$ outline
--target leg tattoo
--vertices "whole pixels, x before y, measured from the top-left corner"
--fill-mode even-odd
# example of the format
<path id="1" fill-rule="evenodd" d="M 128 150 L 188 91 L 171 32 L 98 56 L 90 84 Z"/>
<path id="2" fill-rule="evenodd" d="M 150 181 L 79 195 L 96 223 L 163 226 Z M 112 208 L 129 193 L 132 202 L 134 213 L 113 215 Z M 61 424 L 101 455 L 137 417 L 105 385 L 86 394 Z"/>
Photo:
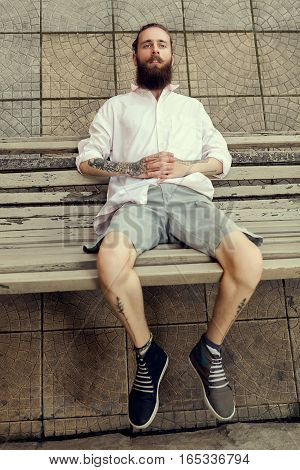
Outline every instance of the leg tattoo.
<path id="1" fill-rule="evenodd" d="M 240 303 L 237 308 L 237 311 L 234 317 L 231 321 L 229 325 L 226 330 L 225 335 L 224 333 L 223 339 L 224 339 L 228 332 L 231 327 L 242 310 L 245 306 L 247 302 L 247 300 L 245 297 Z"/>
<path id="2" fill-rule="evenodd" d="M 124 306 L 120 298 L 117 295 L 117 304 L 116 306 L 117 312 L 119 315 L 119 317 L 118 317 L 122 322 L 126 328 L 135 344 L 136 340 L 131 328 L 129 324 L 126 316 L 124 310 Z"/>

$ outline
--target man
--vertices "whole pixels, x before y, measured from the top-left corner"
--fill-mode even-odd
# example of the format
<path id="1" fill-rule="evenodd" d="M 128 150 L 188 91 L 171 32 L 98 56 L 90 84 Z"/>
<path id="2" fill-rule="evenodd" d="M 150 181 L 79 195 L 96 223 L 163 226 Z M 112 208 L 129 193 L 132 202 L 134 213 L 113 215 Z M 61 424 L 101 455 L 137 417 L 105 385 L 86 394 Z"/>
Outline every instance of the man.
<path id="1" fill-rule="evenodd" d="M 132 425 L 141 429 L 150 425 L 157 412 L 159 386 L 168 364 L 167 354 L 154 340 L 145 319 L 141 284 L 133 268 L 138 255 L 160 243 L 181 242 L 216 258 L 224 270 L 211 321 L 206 332 L 190 353 L 189 358 L 201 381 L 206 404 L 219 420 L 231 419 L 235 411 L 234 397 L 222 365 L 222 342 L 232 324 L 255 290 L 262 273 L 262 257 L 258 247 L 262 242 L 262 238 L 238 226 L 212 203 L 213 187 L 209 177 L 223 178 L 230 169 L 231 159 L 225 140 L 215 128 L 200 102 L 193 98 L 174 93 L 175 86 L 170 84 L 174 59 L 170 34 L 163 25 L 151 24 L 142 27 L 133 44 L 133 61 L 136 67 L 136 83 L 131 92 L 108 99 L 98 112 L 90 127 L 90 138 L 80 141 L 77 167 L 82 174 L 94 176 L 110 176 L 107 201 L 95 220 L 95 229 L 99 238 L 96 246 L 88 251 L 98 252 L 97 263 L 100 285 L 104 295 L 127 330 L 136 352 L 137 372 L 129 397 L 129 419 Z"/>

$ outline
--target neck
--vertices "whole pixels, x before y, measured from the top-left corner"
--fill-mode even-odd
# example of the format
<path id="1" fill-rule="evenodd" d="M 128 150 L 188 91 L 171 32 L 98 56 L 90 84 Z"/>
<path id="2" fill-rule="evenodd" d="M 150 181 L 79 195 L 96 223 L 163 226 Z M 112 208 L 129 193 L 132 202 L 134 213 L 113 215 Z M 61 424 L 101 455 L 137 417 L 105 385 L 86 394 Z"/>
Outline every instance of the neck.
<path id="1" fill-rule="evenodd" d="M 151 90 L 151 92 L 157 101 L 158 101 L 160 97 L 163 90 L 161 89 L 157 89 L 159 90 Z"/>

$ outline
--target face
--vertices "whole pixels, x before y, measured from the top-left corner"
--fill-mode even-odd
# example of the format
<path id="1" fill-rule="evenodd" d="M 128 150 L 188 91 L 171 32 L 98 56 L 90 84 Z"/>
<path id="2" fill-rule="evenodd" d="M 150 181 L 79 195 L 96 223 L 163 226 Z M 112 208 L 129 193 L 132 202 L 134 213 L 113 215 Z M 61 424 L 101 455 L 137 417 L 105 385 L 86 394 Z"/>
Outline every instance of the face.
<path id="1" fill-rule="evenodd" d="M 140 34 L 138 43 L 137 54 L 133 53 L 133 61 L 136 66 L 136 83 L 143 88 L 147 88 L 151 90 L 162 89 L 171 82 L 172 74 L 172 68 L 174 61 L 174 57 L 171 51 L 171 45 L 169 35 L 164 30 L 154 27 L 147 29 Z"/>

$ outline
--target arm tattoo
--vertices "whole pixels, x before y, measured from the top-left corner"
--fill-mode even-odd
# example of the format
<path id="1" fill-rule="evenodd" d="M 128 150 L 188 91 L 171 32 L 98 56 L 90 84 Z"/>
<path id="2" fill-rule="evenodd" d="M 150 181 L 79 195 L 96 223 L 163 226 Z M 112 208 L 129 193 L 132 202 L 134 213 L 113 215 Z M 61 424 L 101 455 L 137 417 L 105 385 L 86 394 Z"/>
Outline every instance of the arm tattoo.
<path id="1" fill-rule="evenodd" d="M 101 170 L 108 172 L 115 173 L 120 173 L 120 175 L 138 176 L 146 171 L 146 166 L 143 159 L 137 162 L 130 163 L 126 162 L 113 162 L 108 160 L 98 159 L 94 159 L 88 161 L 89 166 Z"/>

